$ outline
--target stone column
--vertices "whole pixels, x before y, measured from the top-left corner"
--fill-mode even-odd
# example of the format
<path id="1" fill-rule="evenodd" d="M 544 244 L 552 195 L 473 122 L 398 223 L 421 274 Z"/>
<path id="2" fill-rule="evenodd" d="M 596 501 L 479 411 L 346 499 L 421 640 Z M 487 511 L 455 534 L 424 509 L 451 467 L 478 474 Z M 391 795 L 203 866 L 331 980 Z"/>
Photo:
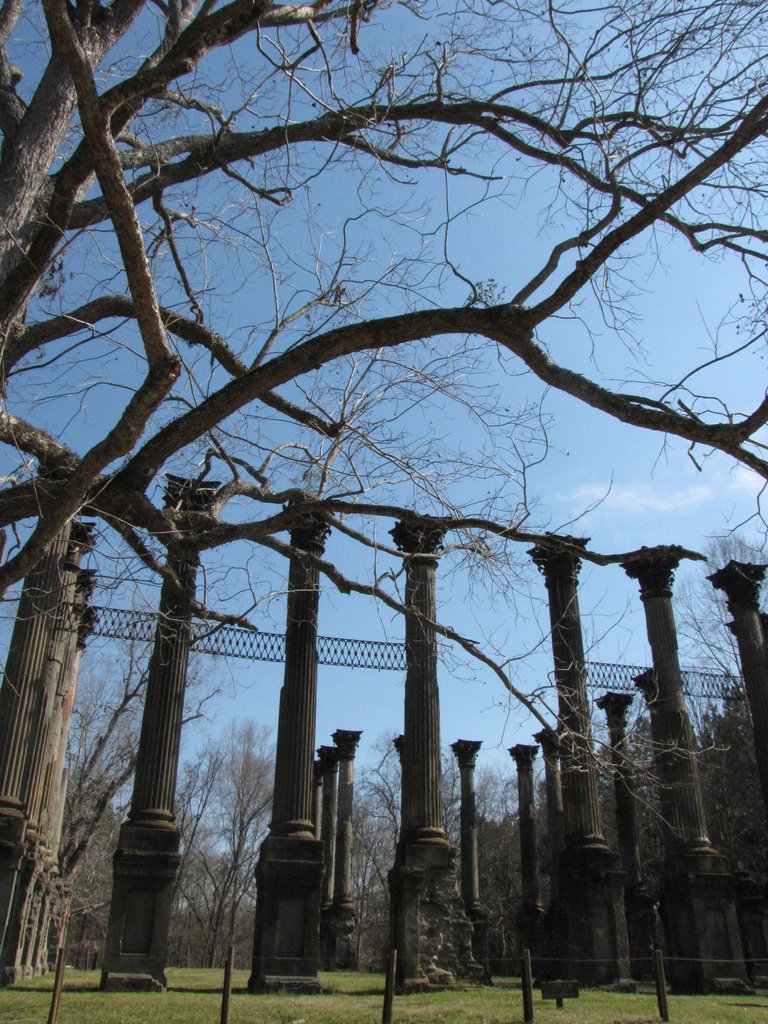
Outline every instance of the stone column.
<path id="1" fill-rule="evenodd" d="M 554 729 L 546 727 L 534 735 L 542 750 L 545 768 L 545 786 L 547 810 L 547 821 L 549 856 L 550 895 L 552 903 L 559 898 L 559 867 L 563 846 L 563 807 L 559 765 L 560 749 L 559 740 Z"/>
<path id="2" fill-rule="evenodd" d="M 392 939 L 398 951 L 397 987 L 402 993 L 451 982 L 456 975 L 479 977 L 483 972 L 472 956 L 472 928 L 461 899 L 456 873 L 455 856 L 444 829 L 440 785 L 440 734 L 436 636 L 433 624 L 436 613 L 435 591 L 436 555 L 442 545 L 443 529 L 430 521 L 417 519 L 398 522 L 391 534 L 403 554 L 406 575 L 405 604 L 406 673 L 404 715 L 404 738 L 401 748 L 402 778 L 402 822 L 395 863 L 390 875 Z"/>
<path id="3" fill-rule="evenodd" d="M 335 874 L 337 805 L 339 754 L 336 746 L 327 745 L 319 747 L 317 752 L 322 772 L 322 815 L 321 836 L 323 852 L 324 871 L 322 883 L 321 915 L 320 922 L 320 954 L 324 969 L 332 969 L 335 957 L 334 938 L 329 919 L 333 902 Z"/>
<path id="4" fill-rule="evenodd" d="M 292 554 L 289 569 L 284 681 L 280 697 L 272 822 L 269 834 L 261 847 L 257 871 L 257 905 L 250 992 L 289 988 L 295 991 L 320 992 L 317 975 L 319 956 L 319 927 L 322 893 L 323 843 L 315 837 L 312 822 L 312 767 L 316 717 L 317 663 L 317 623 L 319 599 L 319 567 L 310 559 L 321 557 L 330 527 L 323 516 L 297 511 L 296 524 L 291 531 Z"/>
<path id="5" fill-rule="evenodd" d="M 623 898 L 624 877 L 619 858 L 609 847 L 603 834 L 599 808 L 586 681 L 584 654 L 577 587 L 581 561 L 577 554 L 537 546 L 530 552 L 545 581 L 549 598 L 552 645 L 558 698 L 564 845 L 560 861 L 560 890 L 561 935 L 566 977 L 578 978 L 583 985 L 609 984 L 628 975 L 628 945 Z M 572 547 L 582 548 L 587 541 L 571 539 Z"/>
<path id="6" fill-rule="evenodd" d="M 323 771 L 320 759 L 316 758 L 313 763 L 313 778 L 314 782 L 313 799 L 313 812 L 314 834 L 316 839 L 322 839 L 322 814 L 323 792 Z"/>
<path id="7" fill-rule="evenodd" d="M 737 641 L 746 694 L 752 720 L 752 734 L 763 802 L 768 821 L 768 664 L 766 660 L 765 625 L 759 610 L 759 591 L 768 565 L 744 563 L 731 560 L 727 565 L 708 577 L 714 587 L 725 592 L 729 611 L 733 617 L 730 627 Z M 737 888 L 737 908 L 743 949 L 750 976 L 764 974 L 768 963 L 768 900 L 756 882 L 744 872 L 735 873 Z"/>
<path id="8" fill-rule="evenodd" d="M 460 862 L 461 868 L 461 890 L 465 911 L 473 927 L 472 943 L 473 957 L 484 968 L 486 980 L 491 980 L 488 965 L 488 939 L 487 916 L 480 897 L 475 782 L 474 776 L 477 756 L 482 742 L 459 739 L 450 746 L 457 759 L 460 772 L 461 788 L 460 820 L 461 838 Z"/>
<path id="9" fill-rule="evenodd" d="M 654 669 L 636 680 L 649 705 L 666 848 L 662 894 L 662 915 L 667 936 L 670 979 L 676 990 L 693 992 L 711 990 L 717 977 L 746 977 L 735 905 L 735 884 L 725 858 L 716 852 L 708 839 L 696 758 L 695 741 L 684 701 L 672 601 L 672 581 L 679 559 L 673 552 L 623 564 L 627 575 L 639 581 Z"/>
<path id="10" fill-rule="evenodd" d="M 737 641 L 745 687 L 753 724 L 753 739 L 764 806 L 768 820 L 768 669 L 765 640 L 759 609 L 759 591 L 768 565 L 743 563 L 731 560 L 727 565 L 708 577 L 715 588 L 725 592 L 729 613 L 733 616 L 733 629 Z"/>
<path id="11" fill-rule="evenodd" d="M 339 758 L 338 798 L 334 885 L 331 913 L 331 926 L 335 939 L 334 963 L 339 969 L 350 970 L 355 969 L 355 953 L 350 939 L 356 924 L 352 887 L 352 854 L 354 837 L 352 820 L 354 787 L 354 759 L 361 731 L 337 730 L 332 734 Z"/>
<path id="12" fill-rule="evenodd" d="M 0 693 L 0 984 L 12 983 L 21 973 L 19 955 L 26 923 L 27 899 L 35 867 L 36 823 L 30 823 L 30 805 L 36 779 L 35 753 L 40 751 L 39 742 L 43 723 L 48 684 L 52 676 L 51 647 L 62 612 L 62 600 L 73 575 L 67 568 L 70 528 L 68 523 L 56 536 L 47 552 L 25 581 L 20 598 Z"/>
<path id="13" fill-rule="evenodd" d="M 522 949 L 529 949 L 533 955 L 539 954 L 540 930 L 544 913 L 540 894 L 534 794 L 533 765 L 539 746 L 518 744 L 508 749 L 517 767 L 519 828 L 520 837 L 522 896 L 519 918 Z"/>
<path id="14" fill-rule="evenodd" d="M 633 700 L 633 695 L 617 692 L 608 692 L 595 702 L 606 714 L 610 738 L 618 844 L 626 879 L 624 894 L 632 973 L 635 978 L 653 977 L 653 959 L 655 924 L 653 901 L 643 882 L 636 814 L 636 787 L 634 773 L 625 755 L 627 731 L 627 714 Z"/>
<path id="15" fill-rule="evenodd" d="M 106 990 L 135 989 L 159 990 L 165 987 L 168 932 L 174 886 L 179 863 L 179 831 L 175 818 L 175 796 L 188 662 L 191 639 L 191 624 L 198 563 L 196 551 L 169 548 L 168 565 L 177 583 L 165 578 L 161 589 L 157 627 L 149 666 L 144 710 L 130 808 L 127 820 L 121 827 L 113 865 L 113 886 L 100 985 Z M 218 486 L 212 482 L 199 483 L 169 476 L 166 486 L 166 506 L 189 512 L 208 509 Z"/>

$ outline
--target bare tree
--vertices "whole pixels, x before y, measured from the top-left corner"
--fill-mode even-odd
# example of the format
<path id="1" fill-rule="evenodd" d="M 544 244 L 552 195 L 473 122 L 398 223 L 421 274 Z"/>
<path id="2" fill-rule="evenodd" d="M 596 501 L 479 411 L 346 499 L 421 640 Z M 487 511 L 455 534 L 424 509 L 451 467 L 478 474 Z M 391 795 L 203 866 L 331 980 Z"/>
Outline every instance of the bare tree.
<path id="1" fill-rule="evenodd" d="M 761 2 L 684 1 L 671 9 L 607 0 L 596 8 L 523 1 L 358 0 L 279 5 L 263 0 L 71 5 L 47 0 L 38 8 L 7 0 L 0 9 L 0 323 L 4 454 L 0 524 L 16 532 L 0 574 L 0 592 L 28 572 L 63 521 L 82 510 L 104 523 L 103 541 L 161 575 L 168 545 L 201 550 L 232 584 L 227 545 L 246 539 L 270 566 L 269 553 L 289 554 L 277 535 L 291 524 L 297 497 L 363 545 L 384 550 L 376 520 L 420 510 L 451 528 L 451 546 L 486 570 L 496 553 L 501 574 L 515 569 L 509 541 L 556 542 L 541 535 L 525 473 L 548 451 L 541 394 L 552 387 L 624 423 L 684 439 L 697 460 L 714 449 L 768 478 L 763 441 L 768 399 L 721 393 L 710 385 L 725 360 L 751 359 L 763 343 L 765 234 L 762 175 L 768 107 L 764 93 L 765 11 Z M 604 352 L 640 346 L 639 308 L 667 270 L 662 257 L 668 247 L 742 263 L 744 301 L 721 331 L 700 339 L 680 367 L 652 366 L 643 380 L 619 384 L 597 370 Z M 477 210 L 521 226 L 490 280 L 463 232 Z M 223 481 L 211 512 L 163 508 L 159 479 L 168 471 Z M 396 581 L 376 569 L 364 579 L 328 560 L 321 569 L 343 591 L 357 590 L 402 608 Z M 583 557 L 616 562 L 628 556 L 587 553 Z M 205 600 L 217 603 L 214 572 Z"/>
<path id="2" fill-rule="evenodd" d="M 180 920 L 187 922 L 190 915 L 197 923 L 201 945 L 201 966 L 214 966 L 217 954 L 223 953 L 234 938 L 239 911 L 248 897 L 248 920 L 251 928 L 255 887 L 254 876 L 260 843 L 266 834 L 272 802 L 273 752 L 268 730 L 245 721 L 233 724 L 218 743 L 208 741 L 204 756 L 186 765 L 181 790 L 182 865 L 179 875 Z"/>

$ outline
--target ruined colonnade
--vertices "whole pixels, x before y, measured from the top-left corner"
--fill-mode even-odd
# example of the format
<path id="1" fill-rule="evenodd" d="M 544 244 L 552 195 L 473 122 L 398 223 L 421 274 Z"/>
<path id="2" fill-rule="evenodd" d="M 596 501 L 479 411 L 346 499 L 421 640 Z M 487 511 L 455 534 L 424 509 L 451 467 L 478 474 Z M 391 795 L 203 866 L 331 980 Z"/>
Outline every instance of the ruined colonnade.
<path id="1" fill-rule="evenodd" d="M 571 541 L 567 552 L 538 546 L 531 553 L 548 589 L 558 704 L 558 726 L 535 734 L 544 751 L 552 903 L 543 919 L 536 856 L 532 766 L 539 748 L 521 743 L 511 748 L 518 770 L 523 880 L 522 927 L 528 948 L 545 950 L 561 972 L 588 984 L 615 982 L 640 975 L 653 941 L 653 911 L 640 868 L 631 770 L 623 753 L 629 695 L 608 693 L 597 703 L 607 714 L 614 770 L 620 860 L 604 839 L 599 809 L 577 591 L 581 541 Z M 291 530 L 285 673 L 280 705 L 272 824 L 260 854 L 251 992 L 285 988 L 318 992 L 317 967 L 351 965 L 347 941 L 355 925 L 350 875 L 354 755 L 361 733 L 338 729 L 313 763 L 317 680 L 318 562 L 330 527 L 325 518 L 305 513 Z M 24 585 L 0 697 L 0 922 L 3 977 L 6 982 L 45 968 L 49 930 L 58 920 L 56 857 L 65 789 L 64 752 L 80 655 L 85 645 L 92 574 L 80 570 L 80 559 L 91 543 L 88 530 L 76 523 L 61 533 Z M 443 529 L 415 517 L 398 523 L 393 531 L 406 573 L 406 679 L 403 734 L 398 745 L 402 768 L 402 824 L 390 881 L 392 945 L 399 950 L 398 989 L 403 992 L 483 976 L 485 921 L 478 878 L 473 775 L 480 741 L 453 743 L 462 778 L 461 886 L 453 849 L 445 832 L 440 793 L 440 733 L 435 616 L 436 567 Z M 707 990 L 722 976 L 746 979 L 745 960 L 764 963 L 766 955 L 765 901 L 733 876 L 707 836 L 693 741 L 682 692 L 671 599 L 676 557 L 650 557 L 623 566 L 640 584 L 654 668 L 637 682 L 649 705 L 667 842 L 662 908 L 669 954 L 683 965 L 671 970 L 677 990 Z M 130 812 L 119 837 L 103 977 L 106 988 L 164 987 L 168 916 L 178 860 L 174 799 L 197 562 L 196 553 L 180 548 L 168 552 L 172 576 L 163 586 Z M 710 578 L 728 596 L 753 717 L 758 760 L 763 786 L 768 765 L 765 640 L 756 598 L 766 567 L 732 563 Z M 187 510 L 205 507 L 217 487 L 169 478 L 166 501 Z"/>

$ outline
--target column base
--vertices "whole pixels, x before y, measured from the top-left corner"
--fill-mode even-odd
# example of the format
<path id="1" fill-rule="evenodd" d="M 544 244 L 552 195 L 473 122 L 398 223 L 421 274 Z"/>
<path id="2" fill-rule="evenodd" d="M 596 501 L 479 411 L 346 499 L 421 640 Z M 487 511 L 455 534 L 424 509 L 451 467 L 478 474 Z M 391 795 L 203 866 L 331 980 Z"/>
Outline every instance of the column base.
<path id="1" fill-rule="evenodd" d="M 682 851 L 667 857 L 661 899 L 662 917 L 667 940 L 667 974 L 674 992 L 687 993 L 702 993 L 717 990 L 719 979 L 738 979 L 745 982 L 747 977 L 736 911 L 736 883 L 725 858 L 715 853 Z"/>
<path id="2" fill-rule="evenodd" d="M 444 841 L 434 844 L 401 842 L 398 847 L 394 866 L 389 876 L 391 900 L 391 942 L 398 951 L 396 989 L 400 994 L 449 987 L 460 977 L 481 982 L 484 976 L 484 969 L 473 957 L 472 926 L 466 914 L 458 886 L 454 851 Z"/>
<path id="3" fill-rule="evenodd" d="M 3 808 L 0 818 L 0 986 L 10 985 L 22 979 L 23 971 L 22 963 L 24 926 L 26 922 L 26 913 L 28 890 L 32 880 L 34 861 L 29 855 L 29 847 L 26 841 L 26 818 L 19 810 Z"/>
<path id="4" fill-rule="evenodd" d="M 623 889 L 625 875 L 621 869 L 619 857 L 603 843 L 588 842 L 583 844 L 571 843 L 561 853 L 559 878 L 561 896 L 553 912 L 553 924 L 562 931 L 555 939 L 563 958 L 561 977 L 573 978 L 586 987 L 613 984 L 629 977 L 629 955 Z"/>
<path id="5" fill-rule="evenodd" d="M 653 899 L 642 883 L 634 883 L 625 888 L 624 900 L 628 937 L 631 975 L 634 979 L 646 980 L 654 978 L 654 949 L 658 923 Z"/>
<path id="6" fill-rule="evenodd" d="M 106 991 L 127 990 L 162 990 L 168 985 L 165 973 L 169 924 L 174 886 L 179 864 L 179 833 L 175 826 L 137 825 L 126 822 L 121 828 L 118 846 L 113 862 L 113 888 L 102 969 L 101 988 Z"/>
<path id="7" fill-rule="evenodd" d="M 317 974 L 319 962 L 319 929 L 323 868 L 323 843 L 313 838 L 272 836 L 262 843 L 256 874 L 257 888 L 256 921 L 252 967 L 248 988 L 251 993 L 281 990 L 318 994 L 321 990 Z"/>
<path id="8" fill-rule="evenodd" d="M 320 923 L 320 937 L 321 959 L 325 970 L 356 970 L 356 960 L 354 948 L 351 938 L 357 923 L 353 903 L 334 903 L 322 909 Z"/>
<path id="9" fill-rule="evenodd" d="M 743 951 L 748 975 L 752 980 L 768 974 L 768 905 L 760 887 L 751 876 L 744 872 L 736 872 L 734 876 L 736 883 L 736 906 Z"/>

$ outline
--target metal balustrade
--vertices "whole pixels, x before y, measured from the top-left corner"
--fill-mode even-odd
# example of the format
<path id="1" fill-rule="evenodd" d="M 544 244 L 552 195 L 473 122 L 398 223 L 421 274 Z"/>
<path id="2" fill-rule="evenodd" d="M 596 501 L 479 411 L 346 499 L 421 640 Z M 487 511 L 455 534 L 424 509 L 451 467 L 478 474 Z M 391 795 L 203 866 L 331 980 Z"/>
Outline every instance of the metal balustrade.
<path id="1" fill-rule="evenodd" d="M 280 663 L 285 659 L 285 639 L 283 634 L 253 630 L 229 624 L 218 624 L 196 620 L 192 627 L 192 649 L 199 653 Z M 318 641 L 318 659 L 320 664 L 340 667 L 363 668 L 381 671 L 405 671 L 405 648 L 403 643 L 383 641 L 319 636 Z M 122 608 L 93 607 L 96 617 L 94 633 L 102 637 L 150 642 L 154 636 L 157 615 L 150 611 L 139 611 Z M 743 699 L 742 681 L 734 675 L 695 670 L 682 670 L 684 692 L 690 697 L 715 700 Z M 588 686 L 593 690 L 604 689 L 635 693 L 634 678 L 647 670 L 646 666 L 598 662 L 588 662 L 586 666 Z"/>

